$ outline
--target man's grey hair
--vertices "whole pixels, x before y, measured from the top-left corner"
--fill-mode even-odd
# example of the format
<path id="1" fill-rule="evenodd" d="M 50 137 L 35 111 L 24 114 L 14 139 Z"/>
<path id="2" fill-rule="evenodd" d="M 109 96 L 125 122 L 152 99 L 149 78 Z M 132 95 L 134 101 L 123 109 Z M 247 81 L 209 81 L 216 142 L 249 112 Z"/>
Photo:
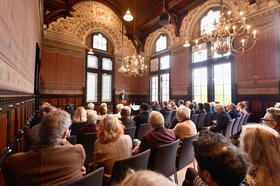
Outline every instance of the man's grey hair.
<path id="1" fill-rule="evenodd" d="M 190 114 L 191 110 L 189 108 L 185 107 L 180 107 L 177 109 L 177 113 L 178 117 L 179 117 L 184 120 L 186 119 L 190 119 Z"/>
<path id="2" fill-rule="evenodd" d="M 42 145 L 56 145 L 60 143 L 64 132 L 70 127 L 71 123 L 71 119 L 70 115 L 66 111 L 60 110 L 51 112 L 42 120 L 39 134 L 40 140 Z"/>
<path id="3" fill-rule="evenodd" d="M 94 110 L 95 105 L 93 104 L 95 103 L 88 103 L 87 105 L 88 109 L 93 110 Z"/>
<path id="4" fill-rule="evenodd" d="M 92 110 L 88 110 L 90 111 L 87 111 L 87 123 L 90 124 L 96 124 L 98 119 L 98 117 L 96 111 Z"/>
<path id="5" fill-rule="evenodd" d="M 152 127 L 155 128 L 160 128 L 164 126 L 164 118 L 163 116 L 160 112 L 156 111 L 152 111 L 149 116 L 149 119 L 148 120 Z"/>

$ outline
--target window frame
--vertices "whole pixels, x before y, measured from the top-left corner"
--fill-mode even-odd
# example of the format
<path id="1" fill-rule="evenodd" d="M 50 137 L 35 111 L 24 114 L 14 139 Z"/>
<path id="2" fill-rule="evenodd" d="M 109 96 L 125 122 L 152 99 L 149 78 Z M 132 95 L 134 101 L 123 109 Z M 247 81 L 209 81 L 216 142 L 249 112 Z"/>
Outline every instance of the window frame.
<path id="1" fill-rule="evenodd" d="M 114 97 L 114 93 L 115 75 L 115 69 L 114 65 L 115 63 L 115 59 L 114 55 L 108 52 L 93 48 L 94 53 L 93 55 L 97 57 L 98 61 L 98 68 L 96 69 L 86 67 L 88 66 L 87 56 L 92 54 L 85 53 L 86 58 L 85 56 L 85 83 L 84 98 L 84 102 L 87 103 L 88 103 L 87 98 L 87 74 L 88 72 L 97 73 L 98 82 L 97 83 L 97 101 L 92 103 L 100 104 L 98 103 L 102 103 L 102 75 L 106 73 L 107 74 L 111 75 L 112 78 L 111 83 L 111 101 L 107 101 L 104 103 L 113 103 Z M 102 59 L 104 58 L 108 58 L 112 60 L 112 70 L 103 70 L 102 67 Z M 107 42 L 108 44 L 108 39 Z"/>
<path id="2" fill-rule="evenodd" d="M 231 102 L 235 102 L 236 97 L 235 76 L 235 71 L 234 64 L 235 60 L 234 56 L 230 55 L 226 55 L 215 58 L 211 56 L 210 51 L 211 53 L 211 43 L 210 41 L 208 42 L 202 42 L 197 44 L 200 45 L 204 43 L 206 44 L 207 54 L 207 59 L 203 61 L 195 62 L 193 62 L 193 47 L 196 47 L 194 46 L 190 47 L 190 55 L 191 53 L 190 60 L 190 68 L 191 76 L 190 74 L 191 80 L 191 98 L 194 99 L 193 77 L 193 69 L 206 67 L 207 69 L 207 101 L 210 102 L 214 101 L 218 101 L 220 100 L 215 100 L 215 84 L 213 78 L 214 80 L 214 66 L 217 65 L 226 63 L 230 63 L 231 73 Z M 204 17 L 207 16 L 210 11 L 219 11 L 219 9 L 217 8 L 211 8 L 200 18 L 199 25 L 199 29 L 200 35 L 202 34 L 201 27 L 201 22 Z"/>
<path id="3" fill-rule="evenodd" d="M 169 100 L 171 96 L 171 90 L 170 92 L 171 86 L 171 72 L 172 60 L 170 51 L 166 51 L 162 52 L 162 50 L 159 54 L 153 55 L 150 59 L 149 65 L 151 70 L 151 61 L 155 59 L 158 59 L 158 66 L 156 71 L 152 71 L 150 70 L 149 75 L 149 98 L 150 102 L 152 102 L 156 100 L 152 100 L 152 92 L 151 81 L 151 77 L 156 76 L 158 77 L 158 89 L 157 87 L 158 93 L 157 92 L 158 101 L 161 102 L 162 102 L 161 91 L 161 75 L 166 74 L 168 73 L 169 75 Z M 167 69 L 160 69 L 160 59 L 165 56 L 169 56 L 169 68 Z"/>

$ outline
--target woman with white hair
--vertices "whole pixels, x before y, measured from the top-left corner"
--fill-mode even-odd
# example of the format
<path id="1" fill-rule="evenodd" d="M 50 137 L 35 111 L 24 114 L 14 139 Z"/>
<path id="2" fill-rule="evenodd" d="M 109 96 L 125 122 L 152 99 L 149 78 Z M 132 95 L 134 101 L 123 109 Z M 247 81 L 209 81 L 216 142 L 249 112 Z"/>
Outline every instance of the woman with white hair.
<path id="1" fill-rule="evenodd" d="M 182 140 L 187 137 L 193 135 L 197 133 L 196 127 L 194 123 L 190 120 L 190 109 L 186 107 L 179 107 L 177 110 L 177 116 L 179 123 L 178 122 L 173 130 L 175 134 L 176 138 Z"/>

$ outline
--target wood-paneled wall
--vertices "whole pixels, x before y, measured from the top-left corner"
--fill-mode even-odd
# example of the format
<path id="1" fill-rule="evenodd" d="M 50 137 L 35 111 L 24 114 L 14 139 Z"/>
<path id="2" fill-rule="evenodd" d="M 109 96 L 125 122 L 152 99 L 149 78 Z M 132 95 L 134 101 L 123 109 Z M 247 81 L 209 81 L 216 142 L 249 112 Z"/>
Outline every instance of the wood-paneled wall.
<path id="1" fill-rule="evenodd" d="M 2 150 L 6 147 L 7 147 L 11 146 L 14 142 L 15 137 L 19 132 L 21 129 L 23 130 L 27 124 L 28 121 L 34 116 L 35 106 L 35 100 L 34 96 L 26 96 L 22 97 L 18 97 L 2 98 L 0 100 L 0 148 Z M 17 151 L 23 151 L 27 149 L 26 147 L 27 143 L 26 139 L 24 136 L 29 134 L 28 133 L 28 128 L 25 128 L 26 131 L 21 141 L 19 142 L 18 146 L 19 147 L 15 149 L 15 153 Z M 3 153 L 3 151 L 0 152 Z"/>

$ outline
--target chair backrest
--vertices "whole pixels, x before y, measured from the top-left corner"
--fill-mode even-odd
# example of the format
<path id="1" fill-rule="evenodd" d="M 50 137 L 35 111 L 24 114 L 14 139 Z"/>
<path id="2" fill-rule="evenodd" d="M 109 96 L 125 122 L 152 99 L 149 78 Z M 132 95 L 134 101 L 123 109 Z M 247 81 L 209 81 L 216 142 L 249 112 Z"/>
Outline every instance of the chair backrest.
<path id="1" fill-rule="evenodd" d="M 204 126 L 209 126 L 211 122 L 211 118 L 212 116 L 211 112 L 209 112 L 205 115 Z"/>
<path id="2" fill-rule="evenodd" d="M 102 186 L 102 183 L 104 168 L 102 167 L 98 169 L 93 172 L 90 173 L 75 181 L 69 184 L 68 186 L 90 186 L 88 185 L 93 186 Z"/>
<path id="3" fill-rule="evenodd" d="M 136 138 L 140 140 L 142 140 L 143 135 L 147 132 L 151 130 L 151 127 L 149 123 L 143 123 L 145 124 L 140 124 L 138 130 L 137 135 L 136 133 Z"/>
<path id="4" fill-rule="evenodd" d="M 66 140 L 73 145 L 75 145 L 77 141 L 76 136 L 77 135 L 74 135 L 67 137 Z"/>
<path id="5" fill-rule="evenodd" d="M 227 124 L 225 133 L 225 137 L 228 138 L 231 136 L 232 136 L 232 132 L 233 126 L 235 119 L 230 120 Z"/>
<path id="6" fill-rule="evenodd" d="M 241 116 L 241 117 L 238 127 L 238 131 L 237 132 L 241 131 L 242 130 L 242 126 L 244 123 L 246 115 L 245 115 Z"/>
<path id="7" fill-rule="evenodd" d="M 164 115 L 164 124 L 167 129 L 168 127 L 171 123 L 171 119 L 172 111 L 166 111 L 166 113 Z"/>
<path id="8" fill-rule="evenodd" d="M 245 125 L 249 122 L 248 121 L 250 118 L 251 113 L 247 113 L 245 118 L 244 121 L 243 125 Z"/>
<path id="9" fill-rule="evenodd" d="M 198 129 L 204 126 L 205 117 L 206 113 L 200 113 L 198 118 L 197 129 Z"/>
<path id="10" fill-rule="evenodd" d="M 124 134 L 129 135 L 133 141 L 135 135 L 136 127 L 137 126 L 132 126 L 134 127 L 125 128 L 124 130 Z"/>
<path id="11" fill-rule="evenodd" d="M 97 139 L 97 134 L 95 133 L 85 133 L 82 137 L 81 144 L 83 145 L 86 155 L 86 157 L 85 164 L 89 164 L 87 163 L 93 162 L 94 158 L 94 148 L 95 142 Z"/>
<path id="12" fill-rule="evenodd" d="M 177 118 L 176 111 L 172 111 L 171 118 L 171 122 L 172 124 L 173 120 Z"/>
<path id="13" fill-rule="evenodd" d="M 89 124 L 86 122 L 81 122 L 79 123 L 72 123 L 71 128 L 70 126 L 71 133 L 70 131 L 71 136 L 74 135 L 78 136 L 80 129 L 87 126 Z"/>
<path id="14" fill-rule="evenodd" d="M 195 115 L 192 115 L 190 119 L 191 119 L 197 127 L 198 124 L 198 116 L 200 115 L 196 114 L 193 114 Z"/>
<path id="15" fill-rule="evenodd" d="M 238 128 L 241 118 L 242 117 L 237 117 L 235 120 L 234 125 L 233 123 L 232 135 L 236 134 L 238 132 Z"/>
<path id="16" fill-rule="evenodd" d="M 128 158 L 115 161 L 112 173 L 111 180 L 111 185 L 114 185 L 122 181 L 125 177 L 127 173 L 128 169 L 139 170 L 146 170 L 148 166 L 148 163 L 151 150 L 149 149 L 145 151 L 136 155 L 132 156 Z"/>
<path id="17" fill-rule="evenodd" d="M 154 158 L 152 162 L 151 163 L 151 170 L 158 172 L 168 177 L 176 173 L 176 156 L 178 147 L 180 140 L 177 140 L 169 144 L 161 145 L 153 152 L 154 154 Z"/>
<path id="18" fill-rule="evenodd" d="M 198 132 L 197 134 L 184 138 L 181 144 L 181 146 L 179 150 L 178 155 L 176 159 L 176 167 L 177 171 L 183 168 L 191 163 L 194 159 L 194 149 L 192 143 L 192 141 L 198 137 Z"/>

